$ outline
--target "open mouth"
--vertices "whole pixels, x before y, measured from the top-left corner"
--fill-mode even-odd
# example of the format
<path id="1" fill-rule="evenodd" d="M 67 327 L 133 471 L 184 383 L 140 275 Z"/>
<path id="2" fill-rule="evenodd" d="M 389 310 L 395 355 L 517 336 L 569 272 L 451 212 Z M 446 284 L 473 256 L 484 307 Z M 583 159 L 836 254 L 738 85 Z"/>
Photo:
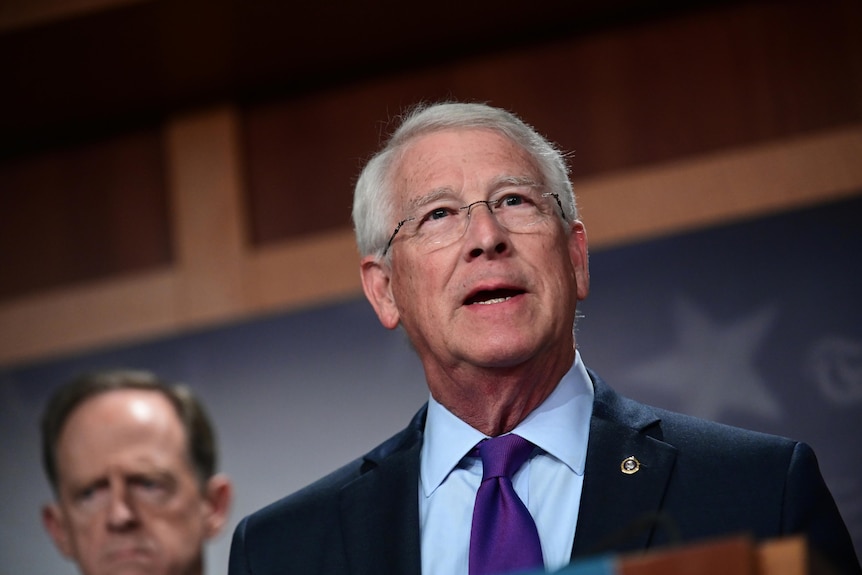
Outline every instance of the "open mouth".
<path id="1" fill-rule="evenodd" d="M 497 289 L 495 290 L 482 290 L 475 293 L 465 300 L 465 305 L 490 305 L 504 302 L 514 297 L 523 293 L 523 290 L 507 289 Z"/>

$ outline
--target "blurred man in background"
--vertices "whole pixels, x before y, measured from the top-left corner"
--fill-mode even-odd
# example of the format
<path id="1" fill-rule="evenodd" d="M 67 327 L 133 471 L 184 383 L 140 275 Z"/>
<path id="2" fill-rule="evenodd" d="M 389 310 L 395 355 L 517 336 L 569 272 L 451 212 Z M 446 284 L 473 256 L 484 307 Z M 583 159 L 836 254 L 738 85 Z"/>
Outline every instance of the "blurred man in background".
<path id="1" fill-rule="evenodd" d="M 56 499 L 41 511 L 44 525 L 62 555 L 76 562 L 83 575 L 203 575 L 203 544 L 223 529 L 232 497 L 231 482 L 216 471 L 217 452 L 213 428 L 202 406 L 186 387 L 168 385 L 150 373 L 134 371 L 114 371 L 85 375 L 58 389 L 49 401 L 42 419 L 42 461 Z"/>

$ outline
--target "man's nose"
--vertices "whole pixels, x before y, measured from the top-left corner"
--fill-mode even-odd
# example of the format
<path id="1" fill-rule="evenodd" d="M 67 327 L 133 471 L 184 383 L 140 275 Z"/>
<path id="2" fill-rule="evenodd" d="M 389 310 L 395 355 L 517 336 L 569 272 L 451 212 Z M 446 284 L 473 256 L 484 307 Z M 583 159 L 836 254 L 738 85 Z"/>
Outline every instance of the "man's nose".
<path id="1" fill-rule="evenodd" d="M 487 208 L 489 212 L 493 215 L 492 202 L 489 200 L 480 200 L 469 204 L 462 209 L 466 210 L 468 218 L 472 215 L 473 210 L 476 206 L 483 205 Z"/>
<path id="2" fill-rule="evenodd" d="M 110 498 L 108 503 L 107 520 L 109 528 L 114 529 L 124 529 L 135 524 L 137 520 L 136 510 L 127 487 L 123 482 L 112 483 L 110 490 Z"/>
<path id="3" fill-rule="evenodd" d="M 508 248 L 509 240 L 507 230 L 498 220 L 490 204 L 486 201 L 479 201 L 467 206 L 468 213 L 465 245 L 470 257 L 477 257 L 483 254 L 491 256 L 505 252 Z M 483 210 L 480 204 L 487 208 Z"/>
<path id="4" fill-rule="evenodd" d="M 497 218 L 497 216 L 493 209 L 492 204 L 488 201 L 483 200 L 471 203 L 463 208 L 467 212 L 465 233 L 469 228 L 491 224 L 501 229 L 502 225 Z"/>

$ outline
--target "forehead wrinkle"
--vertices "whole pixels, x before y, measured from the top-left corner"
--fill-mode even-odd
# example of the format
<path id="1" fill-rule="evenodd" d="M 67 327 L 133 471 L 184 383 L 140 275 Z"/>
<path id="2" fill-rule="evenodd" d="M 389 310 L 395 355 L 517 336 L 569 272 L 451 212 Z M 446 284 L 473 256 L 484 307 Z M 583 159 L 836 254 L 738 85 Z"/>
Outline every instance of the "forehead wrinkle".
<path id="1" fill-rule="evenodd" d="M 408 200 L 408 209 L 414 210 L 425 206 L 441 199 L 457 199 L 460 201 L 465 201 L 454 189 L 449 186 L 443 186 L 433 189 L 427 193 Z M 502 175 L 493 179 L 488 187 L 489 194 L 493 194 L 494 192 L 506 187 L 519 186 L 539 187 L 542 185 L 531 176 L 522 176 Z"/>
<path id="2" fill-rule="evenodd" d="M 537 187 L 541 185 L 533 176 L 515 176 L 503 175 L 494 179 L 489 187 L 492 191 L 500 188 L 514 186 L 519 186 Z"/>

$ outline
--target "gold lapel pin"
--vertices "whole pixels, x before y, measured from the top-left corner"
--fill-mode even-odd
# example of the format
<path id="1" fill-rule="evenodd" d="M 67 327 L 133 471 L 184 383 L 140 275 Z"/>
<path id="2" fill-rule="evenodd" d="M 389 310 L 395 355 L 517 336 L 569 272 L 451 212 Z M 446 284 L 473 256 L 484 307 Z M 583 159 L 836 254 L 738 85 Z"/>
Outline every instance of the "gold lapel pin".
<path id="1" fill-rule="evenodd" d="M 640 467 L 640 462 L 633 456 L 629 456 L 622 461 L 620 467 L 622 472 L 629 475 L 633 474 L 639 471 Z"/>

